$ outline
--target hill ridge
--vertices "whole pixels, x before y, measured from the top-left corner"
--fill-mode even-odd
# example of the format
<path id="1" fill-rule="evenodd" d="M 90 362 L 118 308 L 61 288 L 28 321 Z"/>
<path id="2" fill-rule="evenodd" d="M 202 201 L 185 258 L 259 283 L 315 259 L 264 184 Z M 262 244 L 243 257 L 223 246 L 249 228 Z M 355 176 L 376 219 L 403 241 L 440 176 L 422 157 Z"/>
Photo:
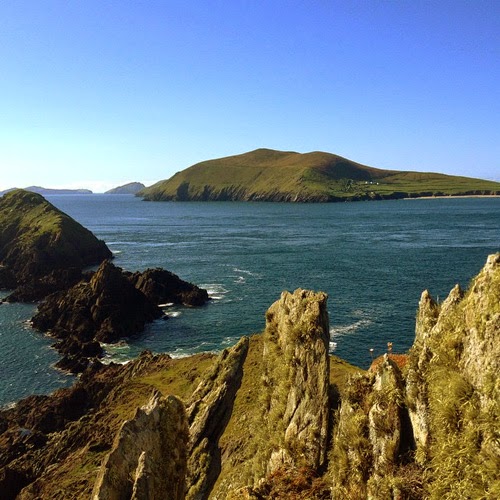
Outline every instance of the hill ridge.
<path id="1" fill-rule="evenodd" d="M 500 183 L 484 180 L 431 172 L 403 171 L 376 168 L 362 164 L 332 153 L 317 151 L 302 153 L 259 148 L 246 153 L 199 162 L 137 193 L 147 201 L 276 201 L 299 202 L 323 202 L 392 199 L 425 196 L 456 195 L 500 195 Z"/>

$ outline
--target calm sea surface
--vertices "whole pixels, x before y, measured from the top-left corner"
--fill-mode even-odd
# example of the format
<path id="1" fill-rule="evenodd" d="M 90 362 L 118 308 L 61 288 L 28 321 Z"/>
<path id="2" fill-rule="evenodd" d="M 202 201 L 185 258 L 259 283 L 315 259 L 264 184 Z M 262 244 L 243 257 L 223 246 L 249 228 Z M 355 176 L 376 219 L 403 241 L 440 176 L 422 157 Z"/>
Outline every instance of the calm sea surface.
<path id="1" fill-rule="evenodd" d="M 130 359 L 145 349 L 180 356 L 201 351 L 217 351 L 233 344 L 242 335 L 262 331 L 265 311 L 279 296 L 282 290 L 293 290 L 299 287 L 326 291 L 329 296 L 331 347 L 336 354 L 365 368 L 370 362 L 369 348 L 375 348 L 375 354 L 382 354 L 388 341 L 392 341 L 396 352 L 406 351 L 413 342 L 415 313 L 421 292 L 427 288 L 435 298 L 444 299 L 456 282 L 466 287 L 473 276 L 480 270 L 489 254 L 500 250 L 500 199 L 449 199 L 323 204 L 239 203 L 149 203 L 128 195 L 62 195 L 46 197 L 54 204 L 77 220 L 106 242 L 115 255 L 115 264 L 128 270 L 142 270 L 149 267 L 163 267 L 190 281 L 207 288 L 213 299 L 206 307 L 192 309 L 180 307 L 167 308 L 171 320 L 154 322 L 141 336 L 108 348 L 108 358 L 120 361 Z M 74 378 L 52 369 L 59 356 L 50 347 L 50 341 L 31 329 L 28 321 L 36 308 L 30 305 L 4 304 L 0 306 L 0 347 L 3 357 L 0 367 L 0 406 L 33 393 L 45 393 L 72 383 Z"/>

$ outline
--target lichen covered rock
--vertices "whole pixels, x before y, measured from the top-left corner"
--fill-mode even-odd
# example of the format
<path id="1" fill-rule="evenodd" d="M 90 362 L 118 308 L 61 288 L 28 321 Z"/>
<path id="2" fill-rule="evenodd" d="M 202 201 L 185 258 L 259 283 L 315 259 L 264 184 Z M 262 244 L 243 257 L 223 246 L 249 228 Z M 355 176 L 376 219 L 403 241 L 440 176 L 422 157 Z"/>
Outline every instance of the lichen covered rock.
<path id="1" fill-rule="evenodd" d="M 191 397 L 187 410 L 190 432 L 187 489 L 186 499 L 194 499 L 207 498 L 220 471 L 221 463 L 219 445 L 218 440 L 230 419 L 236 393 L 240 386 L 243 372 L 243 365 L 248 351 L 249 341 L 248 337 L 243 337 L 234 348 L 224 350 L 211 370 L 201 382 Z"/>
<path id="2" fill-rule="evenodd" d="M 269 473 L 283 465 L 319 467 L 325 462 L 327 445 L 329 396 L 329 361 L 328 357 L 329 335 L 329 325 L 326 307 L 327 295 L 322 292 L 314 292 L 298 289 L 293 293 L 283 292 L 280 299 L 269 308 L 266 314 L 266 328 L 264 334 L 263 369 L 264 390 L 266 397 L 264 410 L 266 414 L 264 421 L 267 425 L 271 441 L 275 444 L 268 461 L 267 472 Z"/>
<path id="3" fill-rule="evenodd" d="M 147 405 L 137 410 L 135 417 L 128 421 L 124 422 L 116 438 L 113 448 L 104 461 L 96 482 L 92 498 L 96 500 L 117 500 L 121 499 L 140 500 L 144 499 L 155 500 L 180 500 L 185 498 L 186 455 L 188 436 L 188 428 L 184 407 L 181 401 L 173 396 L 164 397 L 155 392 Z"/>

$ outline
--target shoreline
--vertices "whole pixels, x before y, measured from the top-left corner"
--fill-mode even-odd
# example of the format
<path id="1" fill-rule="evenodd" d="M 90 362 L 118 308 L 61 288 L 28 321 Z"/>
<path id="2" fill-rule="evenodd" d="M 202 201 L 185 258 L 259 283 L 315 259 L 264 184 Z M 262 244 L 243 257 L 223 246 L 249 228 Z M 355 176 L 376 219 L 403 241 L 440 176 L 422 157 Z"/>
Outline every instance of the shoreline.
<path id="1" fill-rule="evenodd" d="M 495 195 L 489 194 L 487 195 L 447 195 L 429 196 L 409 197 L 401 198 L 404 200 L 408 200 L 429 199 L 446 199 L 469 198 L 500 198 L 500 195 Z"/>

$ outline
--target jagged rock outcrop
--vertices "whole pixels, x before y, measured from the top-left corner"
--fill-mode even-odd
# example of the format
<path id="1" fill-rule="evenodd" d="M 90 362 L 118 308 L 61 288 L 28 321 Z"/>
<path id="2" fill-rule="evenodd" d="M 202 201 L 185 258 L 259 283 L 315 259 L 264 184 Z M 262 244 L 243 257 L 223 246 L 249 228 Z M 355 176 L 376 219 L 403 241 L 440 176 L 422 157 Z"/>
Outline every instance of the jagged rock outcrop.
<path id="1" fill-rule="evenodd" d="M 52 292 L 66 288 L 70 277 L 59 272 L 76 268 L 78 273 L 85 267 L 100 263 L 104 260 L 112 258 L 112 254 L 103 241 L 98 240 L 93 234 L 70 217 L 59 210 L 38 194 L 21 190 L 14 190 L 0 198 L 0 287 L 9 289 L 23 287 L 12 296 L 11 300 L 35 301 Z M 71 286 L 75 282 L 70 278 Z"/>
<path id="2" fill-rule="evenodd" d="M 122 477 L 131 478 L 126 495 L 143 495 L 169 488 L 155 469 L 161 455 L 177 470 L 172 481 L 178 485 L 185 470 L 187 499 L 257 499 L 270 498 L 347 499 L 500 498 L 500 384 L 498 376 L 500 357 L 500 254 L 491 257 L 466 293 L 456 286 L 442 305 L 435 302 L 427 291 L 423 293 L 417 318 L 415 343 L 408 356 L 387 354 L 366 372 L 351 367 L 338 373 L 343 364 L 328 359 L 328 323 L 325 294 L 300 290 L 284 294 L 267 312 L 265 333 L 243 339 L 216 359 L 207 354 L 179 360 L 148 354 L 124 367 L 91 365 L 74 388 L 48 396 L 35 396 L 0 414 L 0 486 L 8 498 L 88 498 L 93 490 L 121 494 Z M 151 444 L 147 412 L 140 410 L 134 424 L 129 421 L 154 387 L 163 394 L 177 394 L 185 404 L 189 438 L 179 445 L 178 456 Z M 109 455 L 100 480 L 96 482 L 103 458 Z M 113 453 L 111 439 L 122 428 Z M 328 398 L 330 393 L 340 395 L 340 408 L 337 399 Z M 153 456 L 152 465 L 145 457 Z"/>
<path id="3" fill-rule="evenodd" d="M 277 474 L 292 475 L 298 470 L 307 470 L 312 478 L 326 462 L 330 413 L 329 394 L 330 385 L 328 348 L 329 332 L 326 305 L 327 295 L 299 289 L 293 293 L 283 292 L 280 299 L 271 306 L 266 314 L 266 328 L 262 336 L 252 338 L 244 368 L 242 383 L 236 398 L 232 417 L 219 441 L 222 457 L 220 474 L 210 496 L 214 498 L 260 498 L 259 487 L 263 482 L 272 483 Z"/>
<path id="4" fill-rule="evenodd" d="M 110 453 L 123 422 L 132 420 L 138 408 L 148 404 L 154 391 L 159 390 L 166 394 L 176 393 L 183 400 L 189 399 L 204 373 L 213 363 L 215 356 L 208 354 L 199 354 L 191 358 L 173 359 L 166 355 L 153 355 L 146 351 L 136 360 L 124 365 L 92 363 L 72 388 L 58 390 L 50 396 L 32 396 L 21 401 L 14 407 L 0 412 L 0 491 L 2 500 L 56 498 L 71 500 L 90 498 L 104 459 Z M 181 476 L 186 463 L 186 440 L 183 445 L 170 450 L 167 459 L 177 466 L 179 474 L 171 469 L 175 476 Z M 183 412 L 177 400 L 172 408 L 179 408 L 173 415 L 179 417 Z"/>
<path id="5" fill-rule="evenodd" d="M 249 341 L 248 337 L 243 337 L 233 349 L 224 350 L 211 370 L 192 395 L 187 409 L 190 431 L 187 489 L 186 499 L 197 500 L 207 498 L 220 472 L 221 466 L 221 459 L 218 440 L 230 419 L 236 393 L 240 386 L 243 372 L 243 366 L 249 346 Z"/>
<path id="6" fill-rule="evenodd" d="M 334 436 L 331 466 L 333 481 L 333 498 L 408 498 L 404 483 L 398 476 L 403 469 L 414 446 L 407 411 L 404 405 L 404 381 L 398 366 L 386 354 L 381 363 L 377 364 L 376 371 L 358 375 L 352 378 L 344 391 Z"/>
<path id="7" fill-rule="evenodd" d="M 140 500 L 181 500 L 185 498 L 186 456 L 188 437 L 188 426 L 183 403 L 174 396 L 162 397 L 159 392 L 155 392 L 148 404 L 140 408 L 132 419 L 124 422 L 116 438 L 113 448 L 104 461 L 97 479 L 92 496 L 92 500 L 117 500 L 121 499 Z"/>
<path id="8" fill-rule="evenodd" d="M 370 373 L 352 378 L 343 394 L 331 462 L 334 498 L 497 498 L 500 494 L 500 428 L 498 417 L 500 410 L 500 343 L 500 254 L 489 256 L 486 264 L 465 294 L 457 284 L 442 304 L 437 304 L 426 290 L 422 293 L 417 316 L 415 341 L 402 375 L 388 358 L 378 367 L 377 376 L 380 382 Z"/>
<path id="9" fill-rule="evenodd" d="M 164 316 L 157 304 L 164 302 L 178 303 L 195 306 L 204 304 L 208 297 L 207 291 L 182 280 L 174 274 L 162 269 L 149 269 L 141 273 L 124 272 L 109 261 L 105 261 L 96 272 L 82 275 L 80 281 L 68 290 L 50 295 L 39 305 L 37 312 L 32 319 L 33 326 L 43 332 L 48 332 L 59 341 L 54 346 L 64 357 L 56 364 L 60 368 L 76 373 L 80 372 L 87 366 L 89 358 L 99 357 L 103 351 L 100 342 L 111 343 L 140 333 L 147 323 Z"/>
<path id="10" fill-rule="evenodd" d="M 146 323 L 163 316 L 162 311 L 131 283 L 123 272 L 109 261 L 105 261 L 99 268 L 89 281 L 82 281 L 67 291 L 52 294 L 41 303 L 32 321 L 34 327 L 44 332 L 48 332 L 60 341 L 54 346 L 65 356 L 59 366 L 75 372 L 81 371 L 87 364 L 86 358 L 100 355 L 102 351 L 98 343 L 103 342 L 109 343 L 142 332 Z"/>
<path id="11" fill-rule="evenodd" d="M 441 305 L 435 303 L 427 291 L 422 294 L 417 320 L 415 345 L 411 348 L 407 384 L 407 399 L 417 445 L 416 460 L 429 470 L 428 489 L 432 498 L 452 495 L 456 498 L 479 497 L 495 498 L 500 495 L 500 425 L 498 419 L 500 412 L 500 382 L 498 378 L 500 365 L 500 253 L 489 256 L 486 264 L 465 293 L 457 285 Z"/>
<path id="12" fill-rule="evenodd" d="M 139 290 L 151 301 L 156 304 L 172 303 L 190 306 L 200 306 L 206 303 L 209 299 L 207 291 L 181 279 L 173 273 L 164 269 L 157 268 L 155 269 L 148 269 L 143 272 L 137 272 L 129 275 L 130 280 L 138 290 Z"/>
<path id="13" fill-rule="evenodd" d="M 293 293 L 283 292 L 279 301 L 274 303 L 266 312 L 266 328 L 264 334 L 263 366 L 264 370 L 263 379 L 265 395 L 264 420 L 268 427 L 269 438 L 275 443 L 269 459 L 266 469 L 269 474 L 283 465 L 306 466 L 316 469 L 324 464 L 326 458 L 328 429 L 329 397 L 329 361 L 328 357 L 329 335 L 329 325 L 326 307 L 327 295 L 321 292 L 317 293 L 299 289 Z"/>

